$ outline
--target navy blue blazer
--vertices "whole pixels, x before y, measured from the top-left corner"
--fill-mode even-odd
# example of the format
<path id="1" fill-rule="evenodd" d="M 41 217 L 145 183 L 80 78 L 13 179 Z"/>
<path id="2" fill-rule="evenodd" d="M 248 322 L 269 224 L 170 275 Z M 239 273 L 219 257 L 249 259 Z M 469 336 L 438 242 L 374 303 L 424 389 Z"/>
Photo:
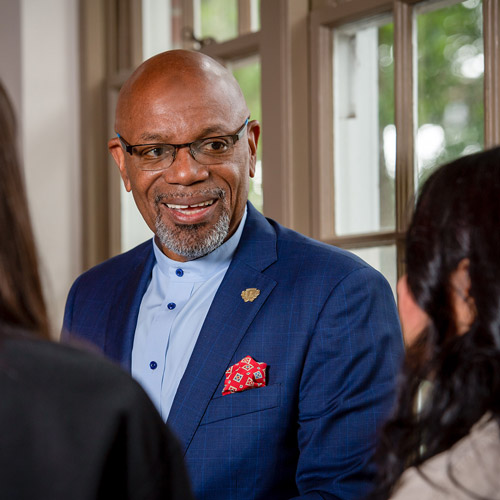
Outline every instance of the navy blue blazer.
<path id="1" fill-rule="evenodd" d="M 403 355 L 403 345 L 392 292 L 382 275 L 352 254 L 305 237 L 265 218 L 248 203 L 248 216 L 238 248 L 207 315 L 192 355 L 175 397 L 168 422 L 181 441 L 196 497 L 200 500 L 259 499 L 361 499 L 370 487 L 374 472 L 371 460 L 378 426 L 392 407 L 396 377 Z M 134 249 L 98 265 L 78 278 L 69 292 L 63 330 L 93 343 L 130 371 L 132 343 L 140 304 L 150 280 L 154 259 L 151 240 Z M 268 365 L 268 386 L 222 396 L 225 370 L 248 355 Z M 261 294 L 252 302 L 244 302 L 240 293 L 247 288 L 257 288 Z"/>

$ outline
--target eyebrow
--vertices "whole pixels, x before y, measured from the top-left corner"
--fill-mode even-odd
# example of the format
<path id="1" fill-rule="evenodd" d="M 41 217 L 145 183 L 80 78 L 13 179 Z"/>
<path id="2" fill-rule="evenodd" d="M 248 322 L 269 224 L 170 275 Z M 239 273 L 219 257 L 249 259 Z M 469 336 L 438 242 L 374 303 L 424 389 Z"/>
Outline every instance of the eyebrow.
<path id="1" fill-rule="evenodd" d="M 228 135 L 232 135 L 231 132 L 224 132 L 220 126 L 211 126 L 203 129 L 198 136 L 198 137 L 193 140 L 195 141 L 202 138 L 206 138 L 218 136 Z M 140 140 L 145 142 L 145 144 L 150 143 L 158 143 L 173 144 L 164 138 L 161 134 L 151 133 L 145 133 L 140 136 Z"/>
<path id="2" fill-rule="evenodd" d="M 141 135 L 139 139 L 141 142 L 144 141 L 144 143 L 151 143 L 162 142 L 163 137 L 161 135 L 157 134 L 152 134 L 146 133 Z"/>

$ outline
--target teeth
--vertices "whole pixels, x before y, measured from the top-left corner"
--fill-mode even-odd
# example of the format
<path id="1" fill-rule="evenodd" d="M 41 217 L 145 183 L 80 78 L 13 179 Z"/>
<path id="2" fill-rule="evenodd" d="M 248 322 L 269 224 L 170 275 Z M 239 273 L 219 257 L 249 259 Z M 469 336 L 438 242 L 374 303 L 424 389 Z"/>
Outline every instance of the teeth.
<path id="1" fill-rule="evenodd" d="M 213 204 L 214 201 L 212 200 L 211 200 L 197 204 L 191 205 L 192 208 L 197 207 L 209 206 L 209 205 Z"/>
<path id="2" fill-rule="evenodd" d="M 167 204 L 167 207 L 174 209 L 186 209 L 190 207 L 187 205 L 183 205 Z"/>
<path id="3" fill-rule="evenodd" d="M 170 208 L 173 209 L 184 209 L 202 207 L 212 205 L 214 202 L 214 200 L 208 200 L 210 201 L 202 202 L 197 204 L 189 205 L 165 204 Z"/>

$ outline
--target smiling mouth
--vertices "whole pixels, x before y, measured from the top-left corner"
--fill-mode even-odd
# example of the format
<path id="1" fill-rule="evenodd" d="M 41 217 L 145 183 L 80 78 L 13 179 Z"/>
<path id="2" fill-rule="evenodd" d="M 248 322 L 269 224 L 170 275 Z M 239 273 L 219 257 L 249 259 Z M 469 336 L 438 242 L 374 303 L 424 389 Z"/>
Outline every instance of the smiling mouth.
<path id="1" fill-rule="evenodd" d="M 171 193 L 168 195 L 165 193 L 158 194 L 155 198 L 155 203 L 159 210 L 162 205 L 176 223 L 185 224 L 194 224 L 203 222 L 213 214 L 220 201 L 224 201 L 225 193 L 221 188 L 218 188 L 193 191 L 190 193 Z"/>
<path id="2" fill-rule="evenodd" d="M 182 204 L 164 203 L 167 208 L 176 212 L 179 214 L 183 214 L 191 216 L 195 216 L 199 214 L 205 213 L 217 200 L 214 199 L 194 204 L 186 205 Z"/>

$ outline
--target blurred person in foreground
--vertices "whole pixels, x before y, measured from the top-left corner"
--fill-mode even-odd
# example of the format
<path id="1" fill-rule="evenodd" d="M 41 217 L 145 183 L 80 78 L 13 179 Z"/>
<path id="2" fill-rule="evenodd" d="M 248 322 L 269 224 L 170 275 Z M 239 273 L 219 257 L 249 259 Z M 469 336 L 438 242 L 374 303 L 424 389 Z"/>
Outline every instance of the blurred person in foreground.
<path id="1" fill-rule="evenodd" d="M 192 498 L 178 445 L 140 386 L 119 368 L 99 357 L 51 342 L 47 317 L 38 271 L 37 258 L 28 211 L 27 202 L 16 150 L 15 120 L 12 106 L 0 82 L 0 230 L 2 234 L 0 250 L 0 496 L 4 499 L 66 500 L 117 499 L 143 500 L 170 499 L 183 500 Z"/>
<path id="2" fill-rule="evenodd" d="M 500 147 L 488 151 L 461 158 L 440 168 L 432 174 L 423 186 L 407 236 L 407 273 L 398 284 L 399 309 L 405 340 L 409 345 L 396 413 L 384 427 L 379 453 L 380 461 L 380 483 L 374 498 L 405 500 L 446 499 L 500 499 L 500 245 Z"/>

